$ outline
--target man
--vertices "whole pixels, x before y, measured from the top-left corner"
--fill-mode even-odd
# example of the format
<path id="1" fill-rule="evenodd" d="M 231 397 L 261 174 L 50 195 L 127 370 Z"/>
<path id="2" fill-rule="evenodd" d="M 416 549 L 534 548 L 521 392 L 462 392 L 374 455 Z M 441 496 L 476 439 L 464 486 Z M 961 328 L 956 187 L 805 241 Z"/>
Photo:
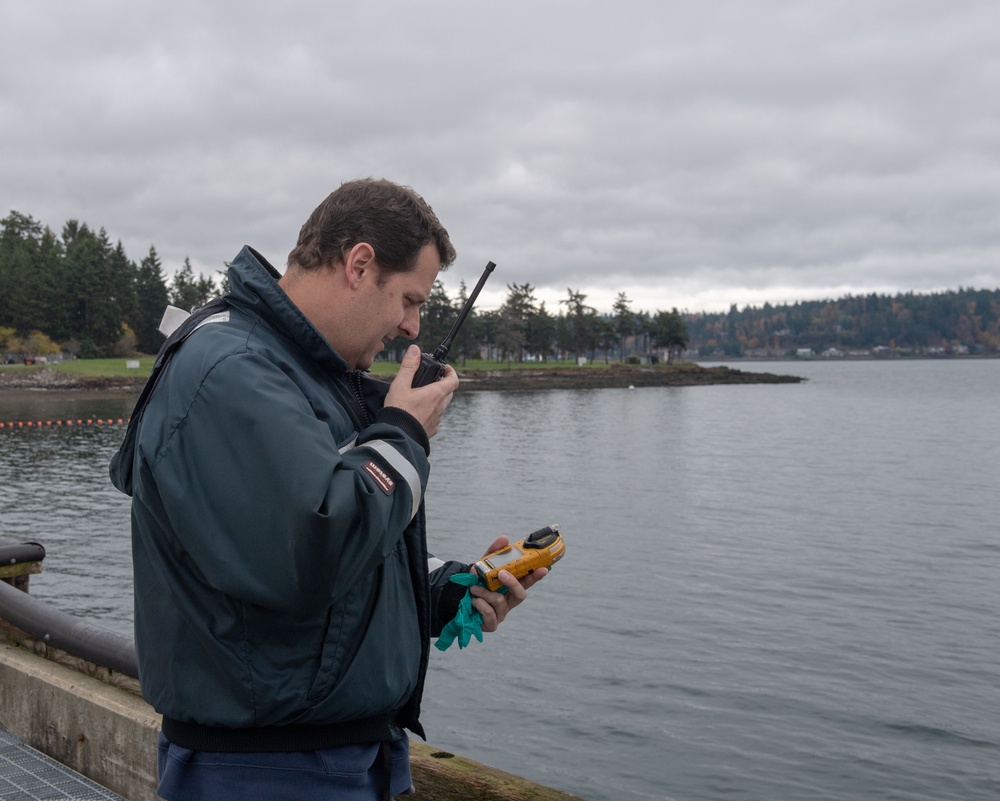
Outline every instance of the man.
<path id="1" fill-rule="evenodd" d="M 210 315 L 195 316 L 148 399 L 134 414 L 134 433 L 112 465 L 112 481 L 133 496 L 132 515 L 136 639 L 144 697 L 163 715 L 158 790 L 165 799 L 378 799 L 405 792 L 410 786 L 407 729 L 424 736 L 418 718 L 430 641 L 454 615 L 465 589 L 447 579 L 469 565 L 432 559 L 426 548 L 423 499 L 429 472 L 429 438 L 435 435 L 459 381 L 451 366 L 439 382 L 415 389 L 411 385 L 420 350 L 411 345 L 391 385 L 364 374 L 389 338 L 419 334 L 419 312 L 439 274 L 456 256 L 445 229 L 419 194 L 385 180 L 363 180 L 343 184 L 305 222 L 282 277 L 252 248 L 244 248 L 229 268 L 230 291 Z M 485 631 L 493 631 L 544 571 L 520 582 L 504 572 L 505 594 L 472 588 Z M 500 537 L 487 551 L 507 543 Z"/>

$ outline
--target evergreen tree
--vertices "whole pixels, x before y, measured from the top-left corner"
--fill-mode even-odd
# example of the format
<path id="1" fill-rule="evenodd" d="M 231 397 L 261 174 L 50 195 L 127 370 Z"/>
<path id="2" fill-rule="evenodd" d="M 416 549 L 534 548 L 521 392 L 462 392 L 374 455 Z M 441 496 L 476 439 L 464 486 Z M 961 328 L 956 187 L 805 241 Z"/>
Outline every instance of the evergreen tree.
<path id="1" fill-rule="evenodd" d="M 486 359 L 500 359 L 499 354 L 497 352 L 497 333 L 499 326 L 499 310 L 490 310 L 478 315 L 477 326 L 480 333 L 480 340 L 486 351 Z"/>
<path id="2" fill-rule="evenodd" d="M 50 229 L 17 212 L 11 212 L 10 216 L 1 222 L 0 243 L 0 322 L 11 323 L 23 336 L 33 329 L 43 329 L 52 336 L 63 338 L 70 336 L 69 309 L 70 294 L 66 284 L 61 243 Z"/>
<path id="3" fill-rule="evenodd" d="M 481 353 L 481 343 L 483 339 L 483 324 L 481 316 L 473 306 L 457 335 L 452 347 L 451 354 L 452 359 L 460 359 L 463 366 L 468 357 L 479 358 Z M 458 297 L 455 303 L 456 315 L 465 306 L 468 300 L 468 294 L 465 282 L 461 280 Z"/>
<path id="4" fill-rule="evenodd" d="M 596 345 L 603 351 L 606 365 L 610 363 L 610 355 L 612 351 L 619 342 L 619 336 L 617 332 L 614 319 L 601 316 L 596 319 Z"/>
<path id="5" fill-rule="evenodd" d="M 566 314 L 561 311 L 555 319 L 555 343 L 557 358 L 562 359 L 567 358 L 567 354 L 573 350 L 573 340 L 571 330 L 571 325 Z"/>
<path id="6" fill-rule="evenodd" d="M 136 313 L 132 327 L 137 337 L 137 348 L 141 353 L 154 354 L 158 352 L 164 338 L 158 329 L 164 311 L 169 302 L 169 295 L 159 258 L 155 247 L 151 246 L 149 252 L 139 265 L 135 283 L 136 303 Z"/>
<path id="7" fill-rule="evenodd" d="M 568 298 L 559 302 L 567 306 L 567 318 L 564 333 L 565 340 L 561 345 L 572 351 L 576 359 L 595 348 L 597 340 L 597 314 L 595 309 L 585 304 L 586 295 L 577 290 L 568 289 Z"/>
<path id="8" fill-rule="evenodd" d="M 508 284 L 508 295 L 500 310 L 497 329 L 497 341 L 501 358 L 513 359 L 519 362 L 523 362 L 528 342 L 529 320 L 538 312 L 535 304 L 534 289 L 528 282 L 522 285 Z"/>
<path id="9" fill-rule="evenodd" d="M 687 347 L 689 339 L 685 323 L 675 306 L 670 313 L 658 311 L 653 319 L 652 338 L 657 346 L 665 348 L 667 352 L 667 363 L 671 364 L 683 351 Z"/>
<path id="10" fill-rule="evenodd" d="M 649 351 L 649 340 L 651 324 L 651 315 L 646 311 L 640 311 L 636 316 L 636 328 L 637 334 L 641 339 L 641 343 L 638 347 L 639 352 L 646 353 Z"/>
<path id="11" fill-rule="evenodd" d="M 66 278 L 71 291 L 71 322 L 74 338 L 80 341 L 82 357 L 91 358 L 108 354 L 121 335 L 122 319 L 116 302 L 114 286 L 117 269 L 113 262 L 113 252 L 106 233 L 103 229 L 96 235 L 84 224 L 71 220 L 64 227 L 62 237 L 65 254 Z"/>
<path id="12" fill-rule="evenodd" d="M 170 304 L 185 311 L 191 312 L 204 305 L 218 293 L 212 278 L 199 275 L 196 279 L 189 257 L 185 257 L 182 267 L 175 274 L 172 281 L 169 294 Z"/>
<path id="13" fill-rule="evenodd" d="M 29 216 L 13 211 L 0 224 L 0 321 L 0 325 L 9 325 L 22 334 L 27 333 L 43 311 L 39 303 L 39 294 L 36 290 L 34 275 L 43 234 L 41 225 Z"/>
<path id="14" fill-rule="evenodd" d="M 211 300 L 219 296 L 220 293 L 212 277 L 200 275 L 196 282 L 196 286 L 198 295 L 197 307 L 203 306 Z"/>
<path id="15" fill-rule="evenodd" d="M 634 335 L 637 329 L 637 317 L 630 307 L 631 302 L 625 292 L 618 292 L 613 308 L 614 318 L 614 327 L 619 347 L 620 360 L 625 361 L 625 344 L 628 338 Z"/>
<path id="16" fill-rule="evenodd" d="M 119 340 L 126 339 L 130 344 L 121 347 L 127 352 L 123 355 L 133 355 L 137 339 L 132 325 L 138 317 L 138 299 L 137 294 L 138 266 L 128 258 L 119 240 L 109 259 L 109 265 L 111 278 L 110 291 L 110 299 L 117 310 L 119 322 Z"/>
<path id="17" fill-rule="evenodd" d="M 217 294 L 220 296 L 230 293 L 230 283 L 228 275 L 228 271 L 230 266 L 230 262 L 224 262 L 225 269 L 216 272 L 219 277 L 217 288 Z"/>
<path id="18" fill-rule="evenodd" d="M 542 361 L 547 361 L 552 354 L 556 341 L 556 318 L 547 310 L 544 300 L 527 319 L 526 346 L 529 352 L 538 355 Z"/>
<path id="19" fill-rule="evenodd" d="M 65 258 L 63 248 L 59 239 L 51 229 L 44 227 L 35 257 L 34 268 L 38 298 L 38 314 L 33 316 L 32 327 L 41 329 L 55 339 L 60 341 L 71 336 L 71 322 L 69 286 L 65 268 Z"/>
<path id="20" fill-rule="evenodd" d="M 456 319 L 457 314 L 442 282 L 439 278 L 434 282 L 431 292 L 421 310 L 420 332 L 416 341 L 420 344 L 423 351 L 430 353 L 442 342 L 451 329 Z"/>

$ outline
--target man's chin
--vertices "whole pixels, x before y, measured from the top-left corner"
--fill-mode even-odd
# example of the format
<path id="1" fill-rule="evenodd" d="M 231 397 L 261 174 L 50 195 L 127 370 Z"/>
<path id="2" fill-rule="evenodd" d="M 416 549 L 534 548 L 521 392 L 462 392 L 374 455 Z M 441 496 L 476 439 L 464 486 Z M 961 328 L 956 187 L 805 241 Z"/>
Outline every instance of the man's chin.
<path id="1" fill-rule="evenodd" d="M 370 370 L 378 354 L 385 350 L 385 341 L 380 342 L 377 350 L 371 354 L 364 354 L 359 358 L 355 369 L 364 370 Z"/>

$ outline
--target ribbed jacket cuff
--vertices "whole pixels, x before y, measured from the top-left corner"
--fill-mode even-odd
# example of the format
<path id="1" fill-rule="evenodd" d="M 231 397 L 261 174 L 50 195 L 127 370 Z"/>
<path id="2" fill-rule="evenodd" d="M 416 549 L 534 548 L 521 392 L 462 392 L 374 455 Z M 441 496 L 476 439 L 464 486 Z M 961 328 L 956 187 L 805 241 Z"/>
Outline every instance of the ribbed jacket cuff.
<path id="1" fill-rule="evenodd" d="M 446 623 L 452 620 L 458 613 L 460 603 L 470 588 L 450 581 L 441 588 L 437 603 L 437 609 L 440 619 Z"/>
<path id="2" fill-rule="evenodd" d="M 425 454 L 429 455 L 430 445 L 426 431 L 415 417 L 401 408 L 392 406 L 381 409 L 376 418 L 377 422 L 389 424 L 399 428 L 423 447 Z"/>

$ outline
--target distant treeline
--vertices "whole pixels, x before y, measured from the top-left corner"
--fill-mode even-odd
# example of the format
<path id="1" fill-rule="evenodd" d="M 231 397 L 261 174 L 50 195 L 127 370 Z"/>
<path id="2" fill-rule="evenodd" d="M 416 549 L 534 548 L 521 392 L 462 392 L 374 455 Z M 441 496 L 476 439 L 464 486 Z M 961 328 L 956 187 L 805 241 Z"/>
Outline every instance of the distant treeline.
<path id="1" fill-rule="evenodd" d="M 570 287 L 554 313 L 536 299 L 531 284 L 507 284 L 508 294 L 500 309 L 471 313 L 450 352 L 453 359 L 486 357 L 500 362 L 576 358 L 608 360 L 651 358 L 673 359 L 686 350 L 703 357 L 782 356 L 807 348 L 819 353 L 832 348 L 847 352 L 886 348 L 897 351 L 1000 353 L 1000 290 L 961 290 L 930 294 L 872 295 L 762 307 L 731 308 L 728 313 L 681 313 L 677 310 L 633 311 L 631 300 L 619 292 L 611 314 L 602 314 L 586 303 L 586 295 Z M 104 229 L 96 231 L 76 221 L 66 222 L 60 234 L 14 210 L 0 222 L 0 356 L 60 353 L 84 357 L 121 356 L 157 352 L 163 339 L 156 329 L 166 304 L 192 310 L 228 288 L 222 269 L 215 279 L 195 275 L 188 258 L 168 283 L 154 246 L 138 264 L 128 258 L 120 242 L 112 244 Z M 419 344 L 429 351 L 446 335 L 467 296 L 464 284 L 453 299 L 439 280 L 423 310 Z M 398 358 L 406 342 L 399 340 L 387 349 L 386 358 Z"/>
<path id="2" fill-rule="evenodd" d="M 738 309 L 734 306 L 726 313 L 684 315 L 692 349 L 702 356 L 781 356 L 807 348 L 818 354 L 832 349 L 846 353 L 888 351 L 898 353 L 1000 353 L 1000 290 L 959 289 L 955 291 L 925 294 L 900 293 L 893 296 L 873 294 L 828 300 Z"/>
<path id="3" fill-rule="evenodd" d="M 44 354 L 61 352 L 84 358 L 157 352 L 163 339 L 156 330 L 167 303 L 186 309 L 202 305 L 223 289 L 223 278 L 218 285 L 213 279 L 195 275 L 188 259 L 168 285 L 154 247 L 138 264 L 127 257 L 120 242 L 112 244 L 104 229 L 96 231 L 74 220 L 65 223 L 60 237 L 28 216 L 13 211 L 0 222 L 0 357 L 5 353 Z"/>
<path id="4" fill-rule="evenodd" d="M 195 275 L 188 259 L 168 284 L 154 246 L 138 264 L 128 258 L 120 242 L 113 245 L 104 229 L 96 231 L 76 221 L 66 222 L 60 236 L 30 217 L 13 210 L 0 224 L 0 358 L 63 353 L 84 358 L 156 353 L 163 340 L 157 328 L 166 304 L 192 310 L 228 288 L 221 270 L 218 280 Z M 451 351 L 452 358 L 481 357 L 511 361 L 618 354 L 624 357 L 629 349 L 658 347 L 670 357 L 682 350 L 687 341 L 679 312 L 634 313 L 622 294 L 613 317 L 599 315 L 581 292 L 570 290 L 557 315 L 536 301 L 531 284 L 513 285 L 501 310 L 471 313 Z M 439 280 L 423 310 L 419 344 L 429 350 L 439 343 L 451 327 L 467 295 L 463 284 L 457 297 L 450 298 Z M 385 358 L 399 358 L 406 342 L 399 340 L 388 349 Z"/>

